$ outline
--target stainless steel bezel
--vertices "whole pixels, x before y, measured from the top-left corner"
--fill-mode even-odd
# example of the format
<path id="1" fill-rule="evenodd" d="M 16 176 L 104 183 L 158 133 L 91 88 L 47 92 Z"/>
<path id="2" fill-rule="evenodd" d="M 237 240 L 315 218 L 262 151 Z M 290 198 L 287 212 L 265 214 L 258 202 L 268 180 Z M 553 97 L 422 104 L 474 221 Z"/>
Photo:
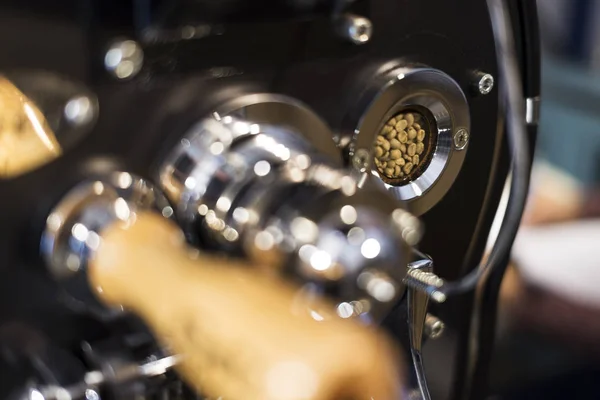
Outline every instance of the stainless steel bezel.
<path id="1" fill-rule="evenodd" d="M 365 91 L 359 102 L 362 106 L 362 112 L 348 118 L 352 135 L 348 148 L 348 158 L 357 172 L 364 176 L 358 181 L 363 182 L 368 174 L 380 180 L 373 163 L 373 147 L 379 132 L 388 119 L 404 110 L 423 109 L 431 120 L 436 138 L 436 142 L 433 155 L 428 165 L 416 179 L 397 186 L 382 182 L 389 192 L 396 198 L 407 202 L 410 210 L 417 215 L 423 214 L 440 201 L 450 188 L 460 172 L 469 144 L 457 149 L 454 144 L 454 134 L 462 129 L 470 133 L 470 122 L 469 107 L 465 96 L 459 85 L 449 76 L 441 71 L 430 68 L 399 67 L 390 70 L 374 80 L 373 87 Z M 368 153 L 367 163 L 352 161 L 354 156 Z"/>

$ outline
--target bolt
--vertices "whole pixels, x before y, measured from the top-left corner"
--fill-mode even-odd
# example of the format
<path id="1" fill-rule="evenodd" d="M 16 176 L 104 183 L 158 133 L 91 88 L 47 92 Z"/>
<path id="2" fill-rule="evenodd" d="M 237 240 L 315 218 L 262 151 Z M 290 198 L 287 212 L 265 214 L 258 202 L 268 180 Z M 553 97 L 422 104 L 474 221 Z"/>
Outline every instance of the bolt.
<path id="1" fill-rule="evenodd" d="M 118 79 L 126 79 L 134 77 L 141 70 L 143 63 L 144 55 L 143 51 L 138 43 L 132 40 L 115 41 L 109 48 L 104 57 L 104 63 L 106 70 Z"/>
<path id="2" fill-rule="evenodd" d="M 440 337 L 443 333 L 445 329 L 445 324 L 438 318 L 430 314 L 427 314 L 425 322 L 425 334 L 431 339 L 436 339 Z"/>
<path id="3" fill-rule="evenodd" d="M 494 82 L 495 84 L 494 78 L 491 74 L 480 72 L 476 74 L 476 83 L 478 92 L 483 95 L 486 95 L 490 93 L 494 87 Z"/>
<path id="4" fill-rule="evenodd" d="M 446 294 L 440 290 L 444 284 L 443 280 L 433 273 L 412 268 L 408 270 L 407 274 L 404 279 L 403 282 L 407 287 L 427 294 L 428 297 L 438 303 L 444 303 L 447 299 Z"/>
<path id="5" fill-rule="evenodd" d="M 71 98 L 64 107 L 64 116 L 70 124 L 78 126 L 86 125 L 93 121 L 96 115 L 97 105 L 95 101 L 91 100 L 88 96 L 83 95 Z"/>
<path id="6" fill-rule="evenodd" d="M 468 131 L 465 129 L 460 129 L 455 133 L 454 137 L 454 141 L 455 149 L 458 150 L 463 150 L 467 145 L 469 141 L 470 136 Z"/>
<path id="7" fill-rule="evenodd" d="M 360 45 L 368 42 L 371 38 L 373 31 L 373 26 L 371 21 L 367 18 L 354 15 L 348 14 L 341 17 L 338 27 L 338 31 L 341 36 L 346 39 L 357 45 Z"/>
<path id="8" fill-rule="evenodd" d="M 370 154 L 368 150 L 364 149 L 357 150 L 352 158 L 352 164 L 356 170 L 362 173 L 366 172 L 368 170 L 370 162 Z"/>

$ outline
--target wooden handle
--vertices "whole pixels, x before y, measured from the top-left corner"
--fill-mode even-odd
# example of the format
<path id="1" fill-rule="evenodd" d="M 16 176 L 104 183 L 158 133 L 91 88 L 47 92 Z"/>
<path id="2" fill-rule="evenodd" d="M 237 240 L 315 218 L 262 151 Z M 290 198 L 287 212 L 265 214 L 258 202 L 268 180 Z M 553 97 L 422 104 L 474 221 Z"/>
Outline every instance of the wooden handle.
<path id="1" fill-rule="evenodd" d="M 397 352 L 383 335 L 354 321 L 334 318 L 319 322 L 310 316 L 298 292 L 280 282 L 266 278 L 251 268 L 203 255 L 195 259 L 190 257 L 178 228 L 159 216 L 148 213 L 137 215 L 134 223 L 115 223 L 102 232 L 102 245 L 90 264 L 89 273 L 90 284 L 97 289 L 99 297 L 109 305 L 121 305 L 142 317 L 169 350 L 184 357 L 178 372 L 193 386 L 205 395 L 230 400 L 322 400 L 361 399 L 392 400 L 400 399 L 400 372 L 396 363 Z M 312 307 L 326 306 L 312 303 Z"/>
<path id="2" fill-rule="evenodd" d="M 61 155 L 61 147 L 40 109 L 6 78 L 0 76 L 0 127 L 0 179 L 18 176 L 51 161 Z"/>

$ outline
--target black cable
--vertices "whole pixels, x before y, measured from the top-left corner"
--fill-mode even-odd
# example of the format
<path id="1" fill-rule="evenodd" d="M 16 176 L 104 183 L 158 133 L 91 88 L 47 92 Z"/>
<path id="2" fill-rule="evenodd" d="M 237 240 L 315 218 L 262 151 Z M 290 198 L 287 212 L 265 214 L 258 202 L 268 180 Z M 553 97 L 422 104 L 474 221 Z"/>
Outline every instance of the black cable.
<path id="1" fill-rule="evenodd" d="M 506 5 L 504 0 L 487 0 L 495 41 L 499 72 L 499 78 L 501 93 L 501 106 L 505 109 L 507 138 L 512 161 L 511 171 L 512 175 L 509 199 L 499 233 L 488 258 L 485 262 L 458 281 L 445 283 L 439 290 L 448 296 L 473 290 L 482 279 L 495 269 L 502 266 L 503 261 L 511 248 L 519 228 L 528 195 L 530 164 L 525 114 L 525 104 L 520 73 L 518 65 L 512 28 Z"/>
<path id="2" fill-rule="evenodd" d="M 541 83 L 540 75 L 541 66 L 540 34 L 537 8 L 537 4 L 535 0 L 522 0 L 518 2 L 518 14 L 520 17 L 520 34 L 522 42 L 521 49 L 521 57 L 523 68 L 523 79 L 524 95 L 527 99 L 539 96 Z"/>

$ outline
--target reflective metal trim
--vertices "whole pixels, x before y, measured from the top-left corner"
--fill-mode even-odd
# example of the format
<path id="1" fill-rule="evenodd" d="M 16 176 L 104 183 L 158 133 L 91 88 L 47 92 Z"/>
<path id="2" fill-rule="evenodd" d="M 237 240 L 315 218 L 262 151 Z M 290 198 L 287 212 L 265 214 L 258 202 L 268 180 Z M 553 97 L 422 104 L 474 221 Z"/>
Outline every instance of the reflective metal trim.
<path id="1" fill-rule="evenodd" d="M 451 187 L 459 173 L 468 149 L 468 143 L 458 149 L 454 144 L 454 135 L 462 129 L 470 134 L 470 122 L 469 107 L 465 96 L 459 85 L 449 76 L 441 71 L 429 68 L 409 68 L 401 67 L 392 69 L 373 80 L 373 86 L 364 91 L 365 95 L 360 99 L 359 113 L 349 116 L 346 120 L 355 125 L 344 127 L 344 131 L 350 131 L 354 133 L 349 147 L 349 160 L 357 151 L 368 151 L 370 155 L 371 168 L 357 172 L 362 175 L 369 175 L 380 179 L 373 165 L 373 150 L 375 141 L 382 127 L 391 116 L 413 107 L 426 109 L 435 125 L 433 132 L 437 135 L 433 158 L 422 174 L 412 181 L 396 186 L 384 183 L 389 192 L 398 199 L 408 201 L 410 210 L 417 215 L 423 214 L 439 202 Z"/>
<path id="2" fill-rule="evenodd" d="M 539 96 L 534 97 L 526 99 L 526 123 L 529 125 L 538 125 L 540 117 L 540 112 L 541 100 Z"/>

